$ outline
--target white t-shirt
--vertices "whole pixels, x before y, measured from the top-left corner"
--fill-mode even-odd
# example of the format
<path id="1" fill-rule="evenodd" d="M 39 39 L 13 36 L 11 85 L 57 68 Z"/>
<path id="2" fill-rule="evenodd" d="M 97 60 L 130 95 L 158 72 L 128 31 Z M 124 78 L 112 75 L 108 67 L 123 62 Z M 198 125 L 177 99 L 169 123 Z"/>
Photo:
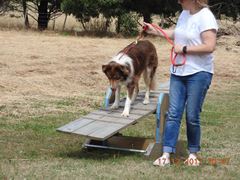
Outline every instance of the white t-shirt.
<path id="1" fill-rule="evenodd" d="M 194 46 L 202 44 L 201 33 L 207 30 L 213 29 L 218 30 L 218 26 L 215 18 L 211 11 L 207 8 L 204 8 L 195 14 L 191 15 L 189 11 L 185 10 L 183 10 L 179 17 L 174 33 L 174 40 L 175 44 L 179 44 L 183 46 Z M 171 73 L 176 75 L 183 76 L 189 75 L 202 71 L 213 73 L 214 72 L 213 61 L 213 57 L 212 53 L 205 53 L 207 54 L 193 55 L 187 54 L 186 57 L 186 64 L 182 66 L 175 67 L 170 69 Z M 177 63 L 181 63 L 182 61 L 182 56 L 178 54 L 176 61 Z"/>

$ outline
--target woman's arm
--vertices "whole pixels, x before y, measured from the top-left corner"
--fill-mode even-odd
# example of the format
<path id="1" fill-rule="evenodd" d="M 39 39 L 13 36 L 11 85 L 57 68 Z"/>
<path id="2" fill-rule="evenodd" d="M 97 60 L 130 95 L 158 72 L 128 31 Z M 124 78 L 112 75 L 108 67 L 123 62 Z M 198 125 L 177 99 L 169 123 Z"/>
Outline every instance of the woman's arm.
<path id="1" fill-rule="evenodd" d="M 201 37 L 203 42 L 201 45 L 191 46 L 187 46 L 187 54 L 198 54 L 211 53 L 215 50 L 216 44 L 216 30 L 214 29 L 210 29 L 212 30 L 208 30 L 201 33 Z M 175 53 L 183 53 L 183 45 L 175 44 L 174 49 L 175 49 Z"/>
<path id="2" fill-rule="evenodd" d="M 148 27 L 145 32 L 149 34 L 155 35 L 158 36 L 163 37 L 165 36 L 161 33 L 163 32 L 161 32 L 152 26 L 151 24 L 147 23 L 144 22 L 144 26 L 148 26 Z M 163 30 L 167 35 L 170 39 L 174 39 L 174 29 L 163 29 Z"/>

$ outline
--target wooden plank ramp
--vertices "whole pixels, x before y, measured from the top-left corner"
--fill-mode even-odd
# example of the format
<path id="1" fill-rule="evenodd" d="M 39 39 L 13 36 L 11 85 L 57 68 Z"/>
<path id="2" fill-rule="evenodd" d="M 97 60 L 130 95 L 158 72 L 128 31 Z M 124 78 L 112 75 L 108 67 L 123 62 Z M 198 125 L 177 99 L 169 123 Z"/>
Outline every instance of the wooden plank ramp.
<path id="1" fill-rule="evenodd" d="M 77 134 L 95 140 L 99 140 L 103 141 L 107 139 L 123 129 L 135 123 L 140 119 L 156 111 L 156 108 L 160 92 L 164 92 L 168 93 L 169 86 L 168 82 L 163 84 L 161 84 L 160 88 L 156 91 L 151 92 L 150 97 L 150 103 L 146 105 L 142 104 L 144 97 L 145 92 L 140 92 L 137 97 L 134 103 L 132 104 L 129 117 L 122 117 L 121 114 L 123 111 L 125 99 L 121 99 L 119 108 L 115 110 L 110 110 L 102 109 L 96 110 L 84 116 L 61 127 L 57 129 L 57 131 L 67 133 Z"/>

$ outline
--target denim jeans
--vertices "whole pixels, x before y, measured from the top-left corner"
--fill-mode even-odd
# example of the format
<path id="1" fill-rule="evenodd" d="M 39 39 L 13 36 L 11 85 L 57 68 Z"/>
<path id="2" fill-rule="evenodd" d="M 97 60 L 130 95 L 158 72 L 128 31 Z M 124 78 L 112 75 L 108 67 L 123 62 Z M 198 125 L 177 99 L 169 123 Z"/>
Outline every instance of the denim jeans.
<path id="1" fill-rule="evenodd" d="M 165 130 L 163 140 L 163 152 L 175 153 L 176 149 L 176 144 L 178 139 L 180 126 L 182 117 L 185 108 L 186 106 L 186 123 L 187 131 L 188 149 L 190 153 L 195 153 L 200 151 L 200 140 L 201 136 L 200 121 L 200 114 L 203 102 L 208 89 L 211 83 L 212 78 L 212 74 L 207 72 L 202 71 L 192 75 L 184 76 L 177 76 L 172 74 L 170 80 L 169 105 L 165 127 Z"/>

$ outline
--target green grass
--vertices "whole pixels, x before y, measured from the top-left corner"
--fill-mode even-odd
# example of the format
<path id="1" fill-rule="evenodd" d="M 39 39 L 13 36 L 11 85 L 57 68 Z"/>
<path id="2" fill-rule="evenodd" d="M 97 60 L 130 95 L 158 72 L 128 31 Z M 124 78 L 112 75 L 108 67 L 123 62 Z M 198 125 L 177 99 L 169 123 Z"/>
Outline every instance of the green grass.
<path id="1" fill-rule="evenodd" d="M 56 128 L 84 115 L 96 108 L 103 102 L 97 102 L 91 97 L 84 101 L 82 97 L 69 98 L 52 101 L 40 101 L 34 100 L 27 104 L 16 103 L 11 105 L 1 106 L 0 127 L 0 179 L 89 179 L 239 179 L 240 175 L 240 158 L 239 153 L 240 145 L 239 141 L 240 137 L 240 113 L 239 108 L 240 100 L 238 92 L 239 86 L 227 92 L 210 92 L 207 97 L 203 109 L 201 122 L 202 126 L 202 150 L 200 155 L 203 160 L 203 165 L 197 168 L 186 167 L 182 163 L 173 165 L 167 168 L 152 167 L 152 160 L 145 159 L 141 154 L 102 150 L 92 150 L 88 151 L 82 148 L 85 138 L 79 136 L 60 133 L 56 132 Z M 124 135 L 147 137 L 154 138 L 155 129 L 155 116 L 151 115 L 141 121 L 137 124 L 122 131 Z M 212 158 L 219 160 L 226 158 L 230 158 L 229 164 L 225 165 L 220 163 L 213 165 L 208 160 Z M 185 120 L 183 120 L 181 129 L 180 138 L 186 141 L 186 135 Z"/>

